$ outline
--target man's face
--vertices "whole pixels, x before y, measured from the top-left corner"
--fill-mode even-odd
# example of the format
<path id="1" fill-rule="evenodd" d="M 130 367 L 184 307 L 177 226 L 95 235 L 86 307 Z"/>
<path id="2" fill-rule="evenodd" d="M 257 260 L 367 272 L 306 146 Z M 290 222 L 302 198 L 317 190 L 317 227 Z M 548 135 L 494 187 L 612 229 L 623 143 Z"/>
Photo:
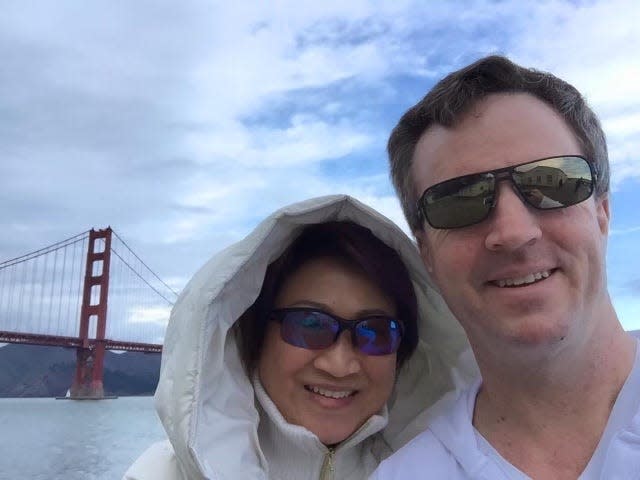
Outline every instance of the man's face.
<path id="1" fill-rule="evenodd" d="M 492 347 L 550 345 L 578 338 L 581 331 L 587 336 L 607 300 L 604 264 L 609 215 L 607 199 L 593 196 L 581 203 L 567 208 L 542 211 L 525 205 L 515 192 L 509 181 L 501 181 L 497 188 L 497 203 L 489 217 L 476 225 L 449 230 L 434 229 L 425 223 L 423 231 L 416 232 L 422 257 L 450 308 L 460 321 L 474 347 L 482 345 L 489 354 L 499 353 Z M 561 116 L 543 102 L 527 94 L 495 94 L 479 102 L 455 128 L 449 129 L 436 125 L 428 129 L 417 144 L 412 169 L 415 188 L 418 196 L 428 187 L 451 178 L 559 155 L 580 155 L 582 151 L 574 133 Z"/>

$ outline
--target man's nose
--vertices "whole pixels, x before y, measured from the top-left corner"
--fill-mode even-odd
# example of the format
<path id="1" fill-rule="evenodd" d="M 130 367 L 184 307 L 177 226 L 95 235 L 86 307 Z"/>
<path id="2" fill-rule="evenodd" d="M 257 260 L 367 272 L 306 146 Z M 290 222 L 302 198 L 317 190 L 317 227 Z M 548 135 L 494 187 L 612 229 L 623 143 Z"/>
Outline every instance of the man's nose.
<path id="1" fill-rule="evenodd" d="M 322 370 L 334 377 L 344 377 L 349 375 L 358 373 L 361 369 L 360 354 L 354 347 L 351 340 L 351 334 L 347 331 L 342 331 L 335 342 L 329 347 L 321 351 L 314 360 L 314 366 L 320 370 Z"/>
<path id="2" fill-rule="evenodd" d="M 510 182 L 500 182 L 497 187 L 496 195 L 496 204 L 488 220 L 490 224 L 485 243 L 487 249 L 493 251 L 515 251 L 527 245 L 531 245 L 541 238 L 542 233 L 539 221 L 539 213 L 531 207 L 527 206 L 514 190 Z"/>

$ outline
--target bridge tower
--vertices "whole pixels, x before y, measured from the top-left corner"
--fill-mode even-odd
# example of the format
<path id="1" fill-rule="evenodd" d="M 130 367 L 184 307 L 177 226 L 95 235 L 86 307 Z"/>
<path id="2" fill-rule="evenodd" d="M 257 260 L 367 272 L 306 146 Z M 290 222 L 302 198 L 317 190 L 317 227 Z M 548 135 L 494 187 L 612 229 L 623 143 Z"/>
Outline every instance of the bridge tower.
<path id="1" fill-rule="evenodd" d="M 108 228 L 100 230 L 91 229 L 89 236 L 80 320 L 79 336 L 81 343 L 76 352 L 77 358 L 76 370 L 70 393 L 71 398 L 104 398 L 103 377 L 103 367 L 105 351 L 105 339 L 111 251 L 112 228 Z M 95 320 L 95 342 L 90 342 L 90 324 Z"/>

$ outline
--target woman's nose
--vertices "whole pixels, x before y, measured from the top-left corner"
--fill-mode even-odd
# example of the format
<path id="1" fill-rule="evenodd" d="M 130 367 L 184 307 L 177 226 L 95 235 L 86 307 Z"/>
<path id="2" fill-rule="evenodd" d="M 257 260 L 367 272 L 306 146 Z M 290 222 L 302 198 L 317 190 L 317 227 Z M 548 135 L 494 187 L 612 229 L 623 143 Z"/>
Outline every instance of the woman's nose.
<path id="1" fill-rule="evenodd" d="M 357 373 L 361 370 L 360 353 L 355 349 L 351 340 L 351 333 L 347 331 L 342 331 L 335 342 L 329 347 L 320 351 L 313 361 L 314 365 L 317 369 L 322 370 L 334 377 L 343 377 Z"/>

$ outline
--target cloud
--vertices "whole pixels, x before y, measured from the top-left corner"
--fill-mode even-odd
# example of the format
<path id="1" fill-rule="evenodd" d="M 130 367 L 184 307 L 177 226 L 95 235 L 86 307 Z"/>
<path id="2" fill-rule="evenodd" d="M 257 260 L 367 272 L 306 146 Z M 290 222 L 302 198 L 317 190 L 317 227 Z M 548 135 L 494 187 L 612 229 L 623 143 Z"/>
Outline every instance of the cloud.
<path id="1" fill-rule="evenodd" d="M 234 132 L 194 134 L 190 139 L 193 153 L 205 163 L 235 163 L 244 168 L 285 169 L 298 165 L 310 165 L 314 163 L 344 156 L 366 147 L 371 141 L 368 135 L 346 121 L 329 123 L 316 116 L 306 115 L 295 115 L 281 128 L 257 126 L 253 128 L 237 127 Z M 226 136 L 231 133 L 231 140 Z"/>
<path id="2" fill-rule="evenodd" d="M 155 323 L 165 327 L 169 319 L 170 307 L 138 307 L 133 309 L 129 310 L 129 316 L 127 321 L 131 323 Z"/>
<path id="3" fill-rule="evenodd" d="M 583 90 L 603 121 L 609 140 L 615 186 L 640 176 L 636 154 L 640 149 L 640 137 L 635 129 L 640 111 L 637 14 L 638 2 L 621 0 L 581 3 L 549 0 L 535 3 L 476 1 L 458 3 L 409 1 L 385 2 L 332 0 L 300 7 L 297 2 L 140 2 L 118 3 L 100 0 L 84 6 L 67 0 L 33 7 L 26 2 L 5 2 L 0 20 L 0 99 L 0 146 L 3 152 L 0 175 L 0 259 L 10 258 L 94 227 L 113 226 L 137 253 L 177 290 L 210 255 L 242 237 L 274 210 L 294 201 L 332 193 L 349 193 L 371 205 L 407 229 L 387 176 L 385 142 L 394 122 L 444 74 L 486 53 L 502 52 L 523 63 L 556 72 Z"/>
<path id="4" fill-rule="evenodd" d="M 618 235 L 625 235 L 631 233 L 640 232 L 640 226 L 635 226 L 637 227 L 632 227 L 620 229 L 614 229 L 610 230 L 609 235 L 617 236 Z"/>
<path id="5" fill-rule="evenodd" d="M 638 291 L 637 284 L 635 290 L 630 296 L 629 294 L 623 295 L 619 295 L 613 298 L 613 302 L 619 319 L 625 330 L 640 330 L 640 301 L 637 294 Z"/>
<path id="6" fill-rule="evenodd" d="M 609 2 L 595 2 L 581 3 L 550 1 L 538 2 L 529 12 L 530 17 L 522 25 L 521 33 L 512 37 L 510 50 L 516 58 L 526 64 L 551 71 L 571 83 L 581 91 L 599 116 L 608 139 L 610 158 L 612 165 L 612 186 L 614 190 L 623 182 L 631 178 L 640 179 L 640 165 L 637 161 L 637 153 L 640 146 L 640 134 L 634 126 L 638 124 L 640 112 L 640 58 L 636 53 L 640 47 L 640 35 L 637 28 L 637 20 L 640 16 L 640 4 L 632 0 L 616 0 Z"/>

